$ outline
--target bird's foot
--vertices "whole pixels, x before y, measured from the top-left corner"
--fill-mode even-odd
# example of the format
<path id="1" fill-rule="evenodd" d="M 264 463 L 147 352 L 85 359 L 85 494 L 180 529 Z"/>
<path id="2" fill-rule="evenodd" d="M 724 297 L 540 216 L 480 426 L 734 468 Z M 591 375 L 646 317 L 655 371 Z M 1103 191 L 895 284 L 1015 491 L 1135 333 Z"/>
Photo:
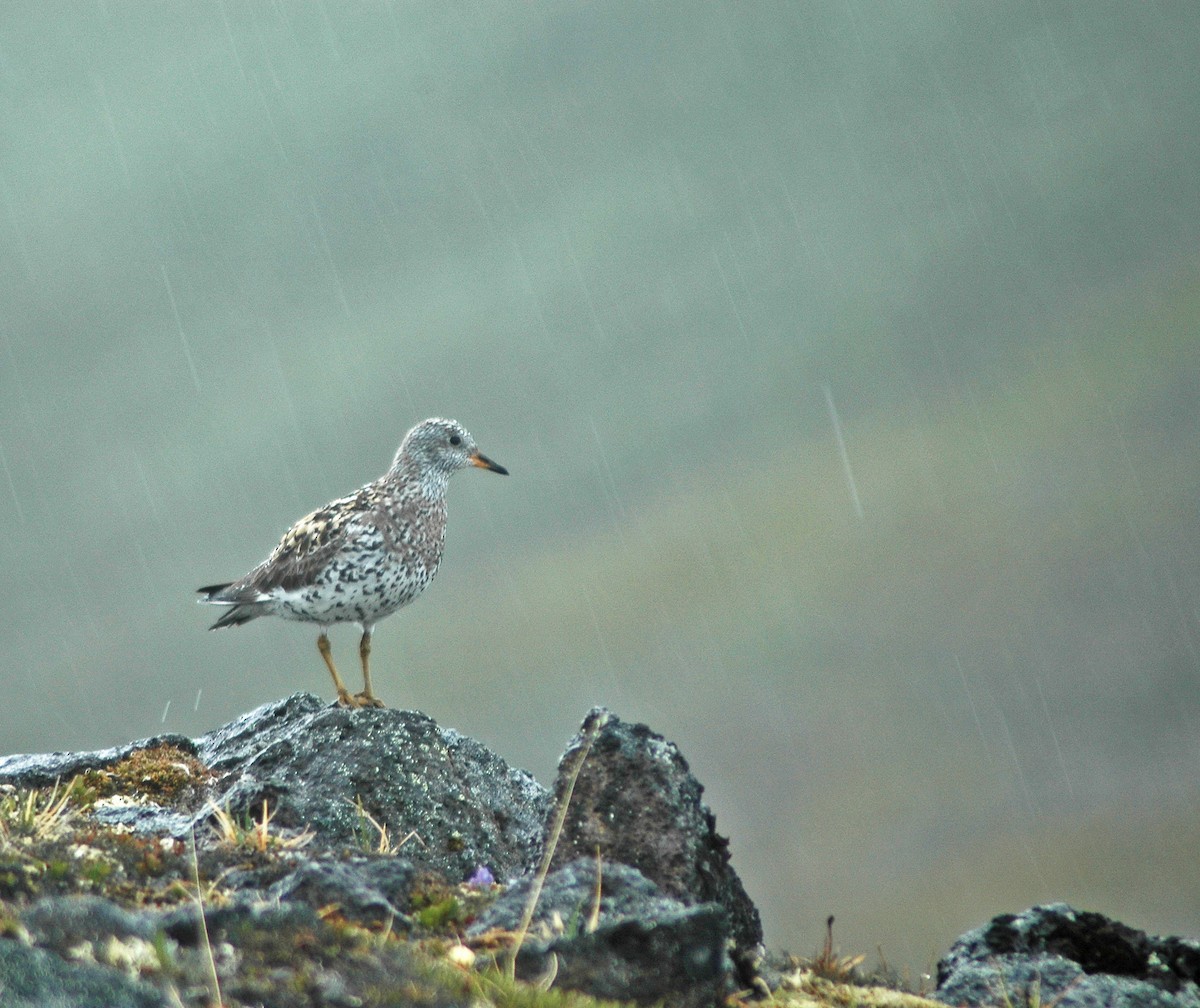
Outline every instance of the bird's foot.
<path id="1" fill-rule="evenodd" d="M 338 690 L 338 697 L 336 702 L 338 707 L 353 709 L 361 705 L 356 697 L 343 688 Z"/>
<path id="2" fill-rule="evenodd" d="M 386 706 L 383 701 L 373 695 L 365 690 L 354 695 L 355 706 L 362 707 L 384 708 Z"/>

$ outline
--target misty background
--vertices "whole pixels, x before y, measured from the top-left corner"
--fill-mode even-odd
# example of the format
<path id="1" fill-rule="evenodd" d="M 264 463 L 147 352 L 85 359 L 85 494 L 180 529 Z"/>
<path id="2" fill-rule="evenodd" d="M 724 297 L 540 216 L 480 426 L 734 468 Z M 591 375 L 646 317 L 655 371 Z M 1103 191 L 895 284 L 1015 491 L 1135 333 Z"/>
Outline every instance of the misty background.
<path id="1" fill-rule="evenodd" d="M 813 953 L 833 913 L 837 945 L 920 975 L 963 929 L 1043 900 L 1063 899 L 1157 933 L 1200 933 L 1200 417 L 1200 13 L 1191 3 L 734 3 L 141 3 L 9 5 L 0 24 L 0 752 L 98 748 L 169 730 L 196 735 L 297 689 L 333 696 L 311 627 L 271 619 L 212 635 L 193 589 L 248 571 L 298 516 L 380 475 L 410 425 L 431 414 L 459 418 L 511 477 L 468 471 L 451 483 L 448 549 L 437 581 L 416 604 L 376 628 L 373 667 L 378 694 L 476 737 L 544 782 L 587 709 L 599 703 L 676 741 L 701 781 L 773 947 Z M 333 630 L 334 658 L 355 683 L 357 630 Z"/>

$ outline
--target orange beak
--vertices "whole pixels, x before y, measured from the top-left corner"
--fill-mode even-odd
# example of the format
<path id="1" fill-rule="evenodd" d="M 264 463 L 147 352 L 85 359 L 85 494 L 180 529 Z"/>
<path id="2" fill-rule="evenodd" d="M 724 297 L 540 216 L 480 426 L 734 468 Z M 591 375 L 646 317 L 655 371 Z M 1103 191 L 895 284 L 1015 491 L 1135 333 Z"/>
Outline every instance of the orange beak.
<path id="1" fill-rule="evenodd" d="M 481 453 L 477 451 L 469 456 L 469 460 L 472 465 L 504 475 L 508 475 L 508 470 L 502 466 L 489 459 Z"/>

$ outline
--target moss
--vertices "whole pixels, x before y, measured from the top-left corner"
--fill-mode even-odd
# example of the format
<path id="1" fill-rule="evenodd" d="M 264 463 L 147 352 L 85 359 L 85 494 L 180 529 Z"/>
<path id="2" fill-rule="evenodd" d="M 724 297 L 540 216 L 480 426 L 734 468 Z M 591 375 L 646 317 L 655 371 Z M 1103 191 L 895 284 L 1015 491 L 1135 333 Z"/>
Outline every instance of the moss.
<path id="1" fill-rule="evenodd" d="M 71 867 L 70 863 L 62 859 L 56 859 L 47 862 L 45 865 L 45 876 L 47 880 L 53 883 L 57 883 L 67 879 L 70 873 Z"/>
<path id="2" fill-rule="evenodd" d="M 776 989 L 763 996 L 756 994 L 752 997 L 735 995 L 727 999 L 727 1008 L 946 1008 L 943 1004 L 918 995 L 879 986 L 870 986 L 838 981 L 817 975 L 811 968 L 800 966 L 785 974 Z"/>
<path id="3" fill-rule="evenodd" d="M 0 862 L 0 899 L 16 899 L 39 895 L 41 888 L 40 883 L 41 866 L 40 862 L 13 862 Z"/>
<path id="4" fill-rule="evenodd" d="M 80 872 L 80 877 L 94 888 L 101 888 L 102 884 L 114 873 L 114 865 L 102 858 L 89 859 Z"/>
<path id="5" fill-rule="evenodd" d="M 414 919 L 419 926 L 428 931 L 439 932 L 445 931 L 450 925 L 463 923 L 463 909 L 457 898 L 452 895 L 446 898 L 421 909 L 414 914 Z"/>
<path id="6" fill-rule="evenodd" d="M 80 811 L 86 812 L 91 810 L 100 794 L 88 781 L 88 775 L 93 771 L 89 771 L 72 778 L 67 787 L 67 793 L 69 804 Z"/>
<path id="7" fill-rule="evenodd" d="M 439 964 L 434 968 L 442 983 L 454 985 L 473 1003 L 483 1003 L 499 1008 L 615 1008 L 620 1003 L 596 998 L 578 992 L 558 990 L 543 990 L 535 985 L 513 980 L 501 971 L 493 967 L 484 972 L 465 972 L 450 966 Z"/>
<path id="8" fill-rule="evenodd" d="M 91 800 L 117 795 L 142 797 L 163 805 L 173 807 L 190 805 L 199 799 L 212 775 L 194 756 L 172 745 L 162 745 L 139 750 L 107 769 L 93 769 L 82 774 L 73 785 L 83 796 L 91 795 Z"/>
<path id="9" fill-rule="evenodd" d="M 29 938 L 28 933 L 18 917 L 5 906 L 0 903 L 0 939 L 12 939 L 27 942 Z"/>
<path id="10" fill-rule="evenodd" d="M 411 889 L 406 912 L 422 931 L 431 934 L 449 935 L 456 934 L 476 915 L 481 906 L 491 902 L 494 897 L 490 893 L 483 896 L 465 886 L 451 886 L 442 876 L 427 872 L 418 878 Z"/>

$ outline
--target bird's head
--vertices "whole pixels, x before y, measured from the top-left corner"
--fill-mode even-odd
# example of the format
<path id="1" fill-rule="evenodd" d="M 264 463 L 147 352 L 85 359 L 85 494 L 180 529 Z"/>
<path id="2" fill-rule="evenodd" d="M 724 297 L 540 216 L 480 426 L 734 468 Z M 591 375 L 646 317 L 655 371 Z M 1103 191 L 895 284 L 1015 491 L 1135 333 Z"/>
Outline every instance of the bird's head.
<path id="1" fill-rule="evenodd" d="M 472 465 L 502 474 L 508 474 L 506 469 L 486 457 L 479 451 L 472 435 L 454 419 L 429 418 L 414 426 L 403 439 L 392 468 L 411 468 L 423 475 L 445 478 L 457 471 Z"/>

